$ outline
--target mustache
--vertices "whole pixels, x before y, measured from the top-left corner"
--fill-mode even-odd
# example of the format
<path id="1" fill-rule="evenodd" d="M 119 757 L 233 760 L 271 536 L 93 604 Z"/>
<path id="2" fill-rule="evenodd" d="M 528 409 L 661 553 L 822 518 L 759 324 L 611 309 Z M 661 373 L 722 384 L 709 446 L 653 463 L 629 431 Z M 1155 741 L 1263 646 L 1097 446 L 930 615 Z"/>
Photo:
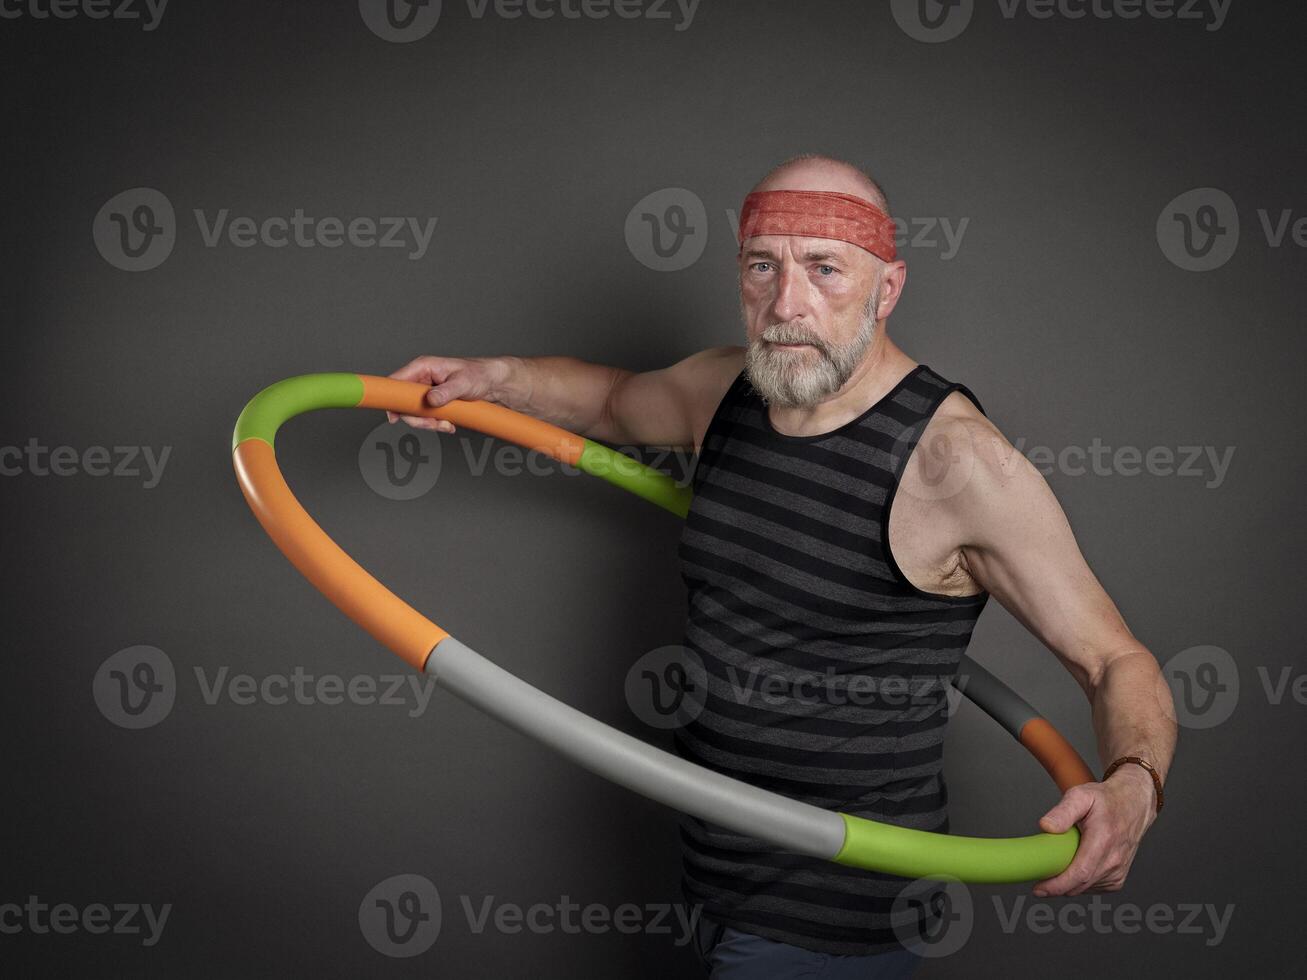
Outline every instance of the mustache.
<path id="1" fill-rule="evenodd" d="M 827 351 L 827 346 L 823 340 L 815 335 L 792 324 L 777 324 L 765 329 L 758 339 L 774 343 L 791 344 L 807 343 L 815 347 L 823 353 Z"/>

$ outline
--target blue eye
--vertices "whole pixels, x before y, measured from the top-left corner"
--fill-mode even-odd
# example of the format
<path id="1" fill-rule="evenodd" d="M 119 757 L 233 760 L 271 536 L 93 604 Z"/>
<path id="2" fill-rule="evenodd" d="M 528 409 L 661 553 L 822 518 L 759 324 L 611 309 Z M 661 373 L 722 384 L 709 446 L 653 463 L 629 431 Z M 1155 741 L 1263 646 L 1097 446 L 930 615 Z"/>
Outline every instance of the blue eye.
<path id="1" fill-rule="evenodd" d="M 823 265 L 818 268 L 823 271 L 823 275 L 832 275 L 835 271 L 834 267 L 827 265 Z"/>
<path id="2" fill-rule="evenodd" d="M 764 261 L 760 261 L 762 262 L 755 263 L 753 267 L 756 271 L 767 271 L 759 267 L 771 265 L 769 263 Z"/>

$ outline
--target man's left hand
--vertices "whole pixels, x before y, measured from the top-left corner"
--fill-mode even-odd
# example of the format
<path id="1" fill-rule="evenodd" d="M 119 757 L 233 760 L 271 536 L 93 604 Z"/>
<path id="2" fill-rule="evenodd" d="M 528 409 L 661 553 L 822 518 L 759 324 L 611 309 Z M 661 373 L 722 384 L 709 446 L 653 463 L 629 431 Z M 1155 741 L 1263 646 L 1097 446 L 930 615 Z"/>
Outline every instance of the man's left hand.
<path id="1" fill-rule="evenodd" d="M 1128 764 L 1119 768 L 1108 781 L 1083 784 L 1070 788 L 1058 803 L 1040 819 L 1040 829 L 1048 833 L 1061 833 L 1078 824 L 1082 836 L 1072 863 L 1058 875 L 1034 884 L 1034 894 L 1039 897 L 1080 894 L 1086 892 L 1113 892 L 1121 889 L 1135 857 L 1140 841 L 1155 817 L 1155 791 L 1150 775 L 1138 766 Z"/>

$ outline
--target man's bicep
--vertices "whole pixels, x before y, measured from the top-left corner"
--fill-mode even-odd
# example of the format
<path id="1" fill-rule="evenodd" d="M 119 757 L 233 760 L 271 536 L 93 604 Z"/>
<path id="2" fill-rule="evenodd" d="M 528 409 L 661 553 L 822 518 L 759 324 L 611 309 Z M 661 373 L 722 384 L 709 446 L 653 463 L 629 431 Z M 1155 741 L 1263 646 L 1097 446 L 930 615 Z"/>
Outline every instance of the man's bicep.
<path id="1" fill-rule="evenodd" d="M 1106 661 L 1132 643 L 1137 644 L 1114 604 L 1087 564 L 1064 512 L 1042 475 L 1020 454 L 992 455 L 998 447 L 992 444 L 980 450 L 973 485 L 966 491 L 963 556 L 968 572 L 1061 660 L 1086 691 Z"/>

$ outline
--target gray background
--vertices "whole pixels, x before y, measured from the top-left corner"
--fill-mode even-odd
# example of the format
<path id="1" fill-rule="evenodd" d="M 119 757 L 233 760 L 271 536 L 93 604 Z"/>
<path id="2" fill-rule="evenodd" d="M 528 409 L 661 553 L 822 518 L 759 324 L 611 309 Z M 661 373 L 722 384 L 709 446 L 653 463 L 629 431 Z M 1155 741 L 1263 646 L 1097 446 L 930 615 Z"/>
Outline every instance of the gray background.
<path id="1" fill-rule="evenodd" d="M 263 384 L 319 369 L 387 373 L 416 354 L 555 354 L 649 370 L 711 345 L 740 341 L 729 210 L 769 167 L 797 151 L 827 152 L 865 165 L 886 184 L 896 214 L 971 220 L 958 255 L 908 247 L 909 283 L 890 330 L 912 356 L 971 386 L 1006 434 L 1034 446 L 1236 446 L 1222 485 L 1176 476 L 1050 475 L 1091 565 L 1159 661 L 1199 644 L 1228 650 L 1243 682 L 1237 710 L 1218 727 L 1183 731 L 1164 810 L 1115 904 L 1234 903 L 1229 933 L 1213 947 L 1199 935 L 1001 931 L 990 895 L 1010 903 L 1022 889 L 975 888 L 976 928 L 963 950 L 925 965 L 921 977 L 973 976 L 979 966 L 1020 975 L 1288 975 L 1304 965 L 1295 937 L 1307 864 L 1295 842 L 1307 797 L 1297 776 L 1306 707 L 1267 700 L 1256 669 L 1301 668 L 1298 390 L 1303 367 L 1301 247 L 1268 248 L 1255 213 L 1304 206 L 1300 26 L 1282 6 L 1235 1 L 1220 31 L 1178 20 L 1004 19 L 996 2 L 979 2 L 966 32 L 940 45 L 910 39 L 881 4 L 820 2 L 761 5 L 704 0 L 687 31 L 666 20 L 478 18 L 449 2 L 434 32 L 408 45 L 370 33 L 355 3 L 189 3 L 169 7 L 156 31 L 120 20 L 0 20 L 0 77 L 4 84 L 4 445 L 173 447 L 162 480 L 18 474 L 0 479 L 5 519 L 5 813 L 0 825 L 0 901 L 173 903 L 160 943 L 119 935 L 0 935 L 0 971 L 30 975 L 321 976 L 658 976 L 694 973 L 694 957 L 664 935 L 473 934 L 458 902 L 679 902 L 675 815 L 576 769 L 439 692 L 419 719 L 382 706 L 205 704 L 193 672 L 389 674 L 403 667 L 333 609 L 290 568 L 253 520 L 231 476 L 228 436 L 239 408 Z M 278 445 L 286 477 L 314 516 L 383 581 L 505 667 L 606 721 L 666 745 L 633 716 L 622 695 L 627 668 L 649 649 L 678 641 L 685 604 L 675 558 L 677 520 L 590 479 L 472 474 L 450 436 L 437 488 L 410 502 L 369 491 L 355 460 L 375 415 L 327 412 L 289 425 Z M 955 833 L 1025 834 L 1056 797 L 1043 773 L 990 721 L 965 705 L 951 727 L 947 759 Z M 393 249 L 204 248 L 191 209 L 241 215 L 438 215 L 433 248 L 418 262 Z M 1087 706 L 1069 675 L 994 602 L 970 650 L 1044 711 L 1097 768 Z M 395 874 L 421 874 L 438 886 L 446 911 L 438 942 L 417 958 L 388 960 L 363 941 L 356 910 L 373 885 Z M 90 228 L 105 201 L 139 185 L 160 189 L 178 211 L 177 247 L 156 270 L 129 274 L 100 258 Z M 1232 260 L 1208 274 L 1181 271 L 1162 254 L 1153 228 L 1169 200 L 1210 185 L 1237 202 L 1243 235 Z M 704 257 L 681 272 L 659 273 L 638 262 L 623 240 L 627 213 L 644 195 L 669 186 L 693 191 L 708 211 Z M 130 732 L 105 719 L 91 685 L 107 656 L 137 643 L 161 648 L 177 669 L 176 707 L 158 726 Z"/>

